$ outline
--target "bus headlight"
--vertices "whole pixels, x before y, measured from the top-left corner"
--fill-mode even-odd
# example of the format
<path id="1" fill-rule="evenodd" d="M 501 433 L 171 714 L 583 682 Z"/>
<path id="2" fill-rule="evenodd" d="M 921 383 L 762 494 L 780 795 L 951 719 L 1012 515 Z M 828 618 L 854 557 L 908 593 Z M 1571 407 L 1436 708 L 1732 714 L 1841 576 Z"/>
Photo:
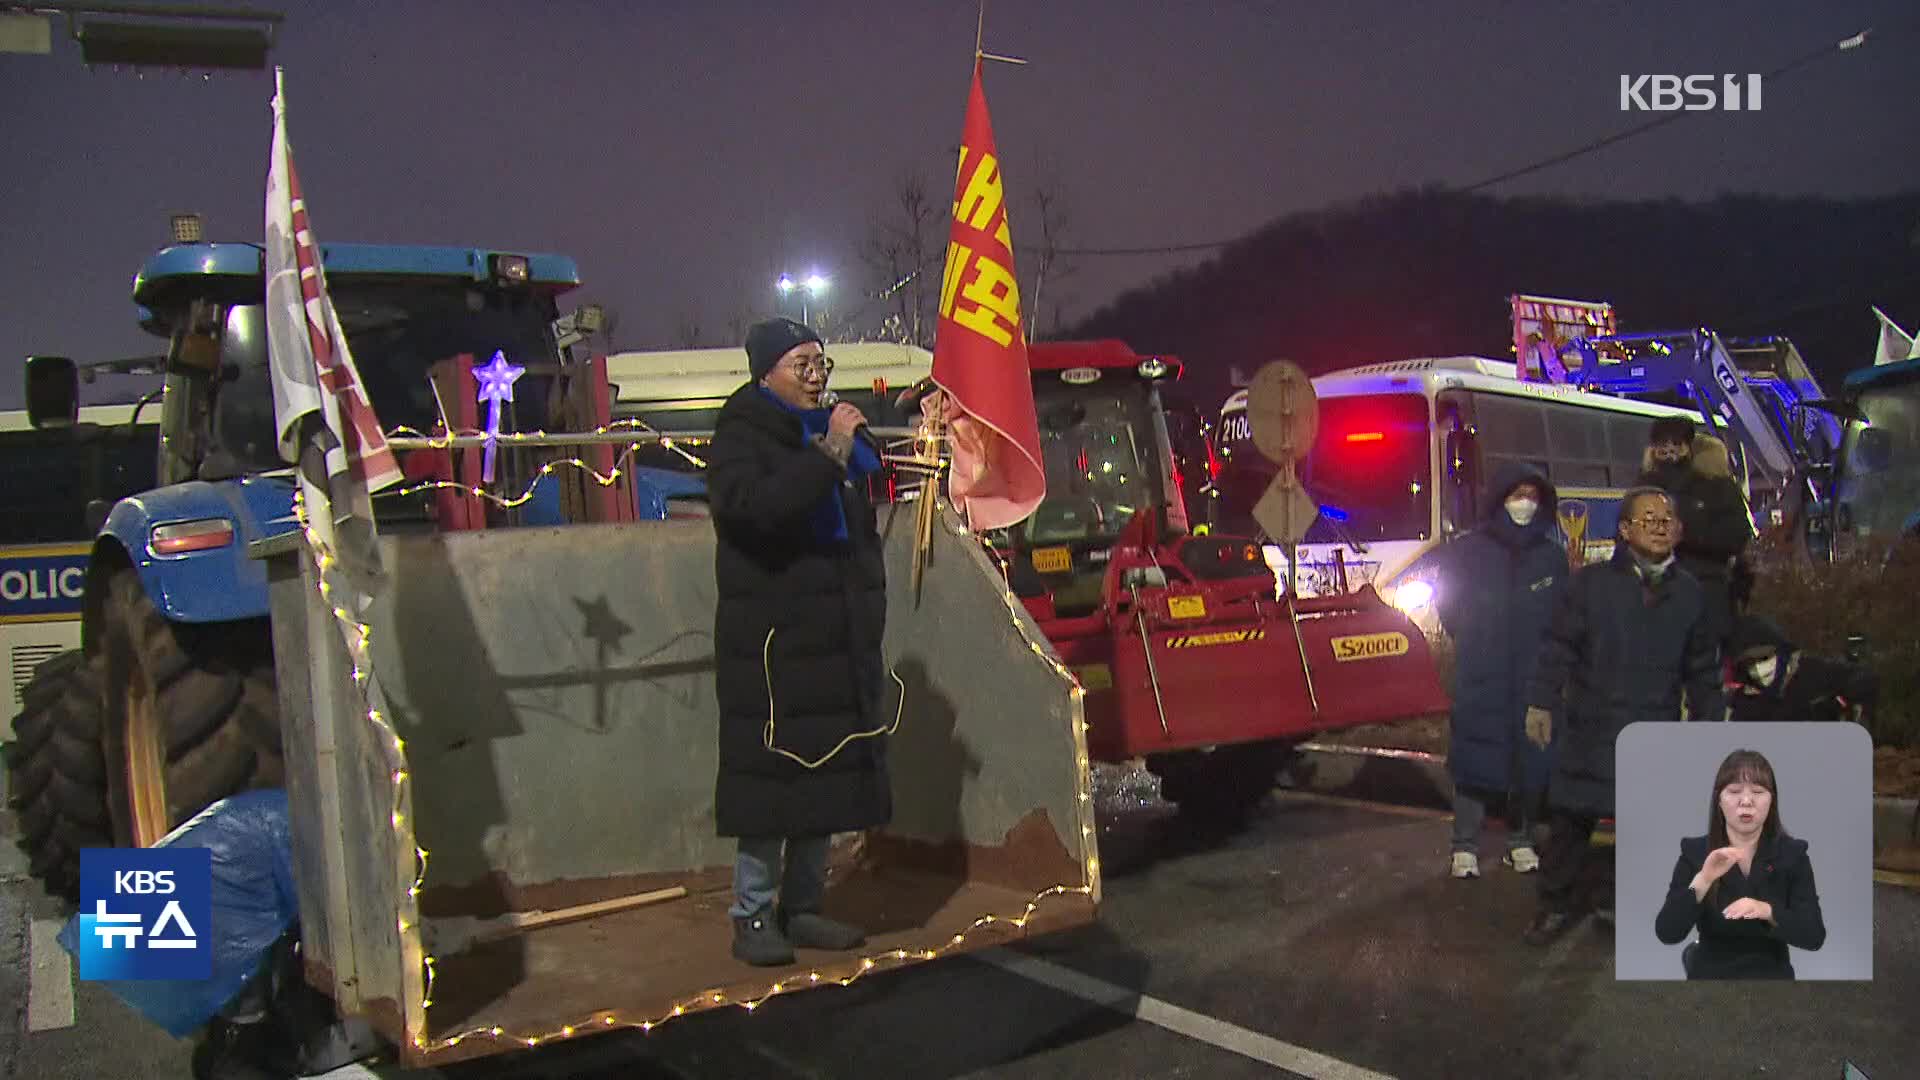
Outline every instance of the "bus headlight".
<path id="1" fill-rule="evenodd" d="M 1412 616 L 1428 608 L 1432 604 L 1434 593 L 1433 585 L 1425 580 L 1414 579 L 1402 583 L 1394 590 L 1393 605 L 1407 615 Z"/>

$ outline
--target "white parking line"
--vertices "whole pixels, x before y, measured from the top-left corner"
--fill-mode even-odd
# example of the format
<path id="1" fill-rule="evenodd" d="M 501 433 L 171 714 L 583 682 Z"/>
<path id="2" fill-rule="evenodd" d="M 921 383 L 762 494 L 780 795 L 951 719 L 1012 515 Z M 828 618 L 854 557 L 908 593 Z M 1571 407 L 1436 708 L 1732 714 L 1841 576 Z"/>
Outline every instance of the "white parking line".
<path id="1" fill-rule="evenodd" d="M 1231 1052 L 1317 1080 L 1394 1080 L 1385 1074 L 1375 1072 L 1149 996 L 1031 956 L 995 948 L 972 954 L 975 958 L 1026 979 Z"/>
<path id="2" fill-rule="evenodd" d="M 29 996 L 27 1014 L 28 1032 L 37 1032 L 73 1027 L 75 1020 L 72 960 L 56 939 L 64 923 L 53 919 L 35 919 L 30 922 L 29 955 Z"/>

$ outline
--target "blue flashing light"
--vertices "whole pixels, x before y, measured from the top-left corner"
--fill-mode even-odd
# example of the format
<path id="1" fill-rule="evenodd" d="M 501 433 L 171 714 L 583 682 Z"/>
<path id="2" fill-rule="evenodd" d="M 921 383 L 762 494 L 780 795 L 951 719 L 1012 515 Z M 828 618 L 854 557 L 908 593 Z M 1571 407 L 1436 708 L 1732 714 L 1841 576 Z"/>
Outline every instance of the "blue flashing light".
<path id="1" fill-rule="evenodd" d="M 1345 511 L 1335 506 L 1329 505 L 1322 505 L 1318 507 L 1320 514 L 1332 521 L 1344 524 L 1350 520 L 1350 515 Z"/>

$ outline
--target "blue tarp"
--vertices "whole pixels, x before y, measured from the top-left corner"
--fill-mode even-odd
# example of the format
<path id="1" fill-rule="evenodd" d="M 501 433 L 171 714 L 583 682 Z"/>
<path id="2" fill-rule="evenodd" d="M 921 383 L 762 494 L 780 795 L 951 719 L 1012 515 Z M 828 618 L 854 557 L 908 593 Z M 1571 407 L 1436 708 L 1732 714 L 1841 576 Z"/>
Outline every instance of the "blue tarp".
<path id="1" fill-rule="evenodd" d="M 667 500 L 690 497 L 702 498 L 706 496 L 705 476 L 654 467 L 640 466 L 631 469 L 638 520 L 665 520 L 668 515 Z M 561 508 L 558 482 L 548 483 L 550 477 L 542 476 L 535 484 L 532 497 L 522 510 L 523 522 L 536 526 L 566 524 Z"/>
<path id="2" fill-rule="evenodd" d="M 211 922 L 212 976 L 206 980 L 166 981 L 110 981 L 102 984 L 136 1011 L 177 1038 L 202 1027 L 234 999 L 261 970 L 269 951 L 297 919 L 297 896 L 293 874 L 285 791 L 262 788 L 219 801 L 160 841 L 155 847 L 202 847 L 211 851 Z M 73 917 L 59 935 L 60 945 L 78 957 L 78 916 Z"/>

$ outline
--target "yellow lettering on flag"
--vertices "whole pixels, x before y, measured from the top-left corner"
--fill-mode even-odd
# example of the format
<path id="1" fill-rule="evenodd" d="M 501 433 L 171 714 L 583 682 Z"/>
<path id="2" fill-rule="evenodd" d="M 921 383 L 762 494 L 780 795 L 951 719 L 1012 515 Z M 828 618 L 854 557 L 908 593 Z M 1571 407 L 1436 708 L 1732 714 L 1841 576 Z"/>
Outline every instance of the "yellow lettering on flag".
<path id="1" fill-rule="evenodd" d="M 939 306 L 940 317 L 952 318 L 955 298 L 961 278 L 972 257 L 971 249 L 956 242 L 950 242 L 945 264 Z"/>
<path id="2" fill-rule="evenodd" d="M 1003 202 L 1002 185 L 996 157 L 991 153 L 983 153 L 955 207 L 954 216 L 956 220 L 963 220 L 975 229 L 985 231 Z"/>
<path id="3" fill-rule="evenodd" d="M 954 322 L 987 338 L 1002 347 L 1010 346 L 1019 330 L 1019 290 L 1012 274 L 997 262 L 982 255 L 973 259 L 974 275 L 960 290 L 960 295 L 971 307 L 956 305 L 950 315 Z"/>

